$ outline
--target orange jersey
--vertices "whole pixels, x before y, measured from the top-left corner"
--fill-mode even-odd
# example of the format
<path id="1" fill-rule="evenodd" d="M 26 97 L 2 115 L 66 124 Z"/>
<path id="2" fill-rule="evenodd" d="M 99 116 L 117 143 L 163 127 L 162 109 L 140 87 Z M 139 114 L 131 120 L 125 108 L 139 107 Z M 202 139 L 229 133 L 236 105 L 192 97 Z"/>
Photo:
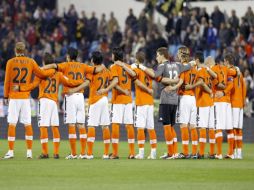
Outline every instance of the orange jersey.
<path id="1" fill-rule="evenodd" d="M 225 90 L 224 88 L 223 90 L 218 88 L 217 85 L 214 88 L 215 92 L 220 91 L 221 91 L 225 94 L 224 96 L 220 98 L 216 98 L 215 96 L 214 101 L 217 102 L 226 102 L 230 103 L 230 93 L 233 86 L 233 76 L 236 76 L 236 70 L 232 68 L 229 68 L 223 65 L 215 65 L 214 67 L 214 71 L 216 72 L 218 80 L 218 84 L 220 83 L 226 86 Z"/>
<path id="2" fill-rule="evenodd" d="M 197 86 L 195 90 L 196 104 L 197 107 L 205 107 L 212 106 L 213 104 L 213 100 L 210 95 L 210 94 L 205 91 L 202 86 Z M 197 80 L 198 82 L 201 78 L 203 80 L 206 85 L 210 88 L 212 87 L 212 83 L 210 74 L 208 72 L 205 68 L 199 68 L 197 71 Z"/>
<path id="3" fill-rule="evenodd" d="M 182 72 L 180 75 L 180 79 L 184 80 L 183 81 L 183 83 L 181 87 L 179 88 L 178 93 L 178 94 L 182 96 L 183 95 L 187 95 L 194 96 L 195 94 L 195 89 L 187 90 L 184 89 L 184 86 L 188 84 L 189 84 L 193 85 L 191 84 L 195 83 L 197 74 L 197 69 L 193 67 L 193 68 L 185 72 Z"/>
<path id="4" fill-rule="evenodd" d="M 137 106 L 148 105 L 153 105 L 153 96 L 146 92 L 136 85 L 135 84 L 136 100 L 136 104 Z M 136 79 L 137 79 L 149 88 L 152 89 L 152 78 L 145 74 L 145 72 L 138 68 L 136 68 L 135 71 L 137 75 Z"/>
<path id="5" fill-rule="evenodd" d="M 22 56 L 18 56 L 20 57 L 15 57 L 9 60 L 8 60 L 6 68 L 5 76 L 4 89 L 4 96 L 5 98 L 16 99 L 28 99 L 30 95 L 30 91 L 22 92 L 18 92 L 14 90 L 13 91 L 13 87 L 19 85 L 17 86 L 21 87 L 25 86 L 30 83 L 32 79 L 32 75 L 35 74 L 37 77 L 42 78 L 50 76 L 54 74 L 55 70 L 52 69 L 48 70 L 44 70 L 40 69 L 36 62 L 32 59 L 28 57 Z"/>
<path id="6" fill-rule="evenodd" d="M 93 74 L 95 70 L 95 67 L 89 66 L 83 63 L 77 62 L 63 62 L 65 63 L 58 64 L 58 70 L 61 72 L 70 79 L 75 80 L 77 80 L 84 79 L 88 73 Z M 68 93 L 69 89 L 69 87 L 64 85 L 63 92 L 64 94 Z M 83 93 L 84 91 L 85 90 L 81 90 L 80 93 Z"/>
<path id="7" fill-rule="evenodd" d="M 231 104 L 233 108 L 243 108 L 245 103 L 246 93 L 246 85 L 242 75 L 235 77 L 233 81 L 233 87 L 231 93 Z"/>
<path id="8" fill-rule="evenodd" d="M 118 85 L 123 89 L 131 91 L 131 85 L 132 79 L 130 75 L 120 66 L 113 64 L 110 69 L 112 77 L 112 78 L 117 77 L 118 79 Z M 125 104 L 132 103 L 132 98 L 130 94 L 129 96 L 121 93 L 118 90 L 114 89 L 112 91 L 112 104 Z M 129 67 L 130 67 L 130 65 L 126 65 Z"/>
<path id="9" fill-rule="evenodd" d="M 104 69 L 102 72 L 95 74 L 94 75 L 90 74 L 87 75 L 87 79 L 90 80 L 90 84 L 89 99 L 89 103 L 90 105 L 95 103 L 103 97 L 109 95 L 106 93 L 107 94 L 98 95 L 97 92 L 98 91 L 103 88 L 107 88 L 108 84 L 109 86 L 109 82 L 111 79 L 111 74 L 109 70 L 108 69 Z"/>
<path id="10" fill-rule="evenodd" d="M 39 99 L 42 98 L 47 98 L 57 102 L 58 100 L 58 88 L 60 83 L 61 83 L 66 86 L 73 87 L 77 86 L 83 83 L 83 80 L 73 80 L 69 79 L 60 72 L 56 72 L 54 75 L 45 79 L 41 79 L 37 77 L 35 77 L 34 81 L 31 83 L 25 86 L 20 87 L 20 91 L 30 91 L 37 87 L 39 84 Z"/>

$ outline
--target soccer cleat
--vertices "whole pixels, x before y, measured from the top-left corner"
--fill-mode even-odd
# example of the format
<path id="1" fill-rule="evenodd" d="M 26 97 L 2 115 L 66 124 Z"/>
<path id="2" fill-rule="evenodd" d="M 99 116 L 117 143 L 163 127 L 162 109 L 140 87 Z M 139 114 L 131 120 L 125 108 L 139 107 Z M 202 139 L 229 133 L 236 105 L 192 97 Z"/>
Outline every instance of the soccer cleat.
<path id="1" fill-rule="evenodd" d="M 118 156 L 111 154 L 109 155 L 109 159 L 119 159 L 119 156 Z"/>
<path id="2" fill-rule="evenodd" d="M 166 159 L 168 157 L 168 153 L 164 153 L 164 155 L 160 156 L 160 159 Z"/>
<path id="3" fill-rule="evenodd" d="M 134 155 L 130 155 L 129 154 L 128 159 L 135 159 L 135 156 Z"/>
<path id="4" fill-rule="evenodd" d="M 13 154 L 9 154 L 8 151 L 3 158 L 4 159 L 13 159 L 14 157 L 14 155 Z"/>
<path id="5" fill-rule="evenodd" d="M 86 159 L 87 157 L 87 155 L 86 154 L 82 155 L 80 154 L 78 157 L 78 159 Z"/>
<path id="6" fill-rule="evenodd" d="M 105 155 L 105 153 L 102 157 L 102 159 L 109 159 L 109 155 Z"/>
<path id="7" fill-rule="evenodd" d="M 219 155 L 216 154 L 215 157 L 215 159 L 219 159 L 222 160 L 223 158 L 223 156 L 221 154 Z"/>
<path id="8" fill-rule="evenodd" d="M 59 154 L 55 154 L 53 155 L 54 159 L 59 159 L 60 158 Z"/>
<path id="9" fill-rule="evenodd" d="M 202 155 L 198 154 L 198 158 L 196 159 L 204 159 L 205 158 L 204 155 Z"/>
<path id="10" fill-rule="evenodd" d="M 206 158 L 211 159 L 215 159 L 216 158 L 214 153 L 213 155 L 208 154 L 208 157 Z"/>
<path id="11" fill-rule="evenodd" d="M 193 156 L 192 154 L 190 158 L 193 159 L 198 159 L 198 154 L 194 154 Z"/>
<path id="12" fill-rule="evenodd" d="M 47 154 L 42 154 L 38 156 L 38 159 L 48 159 L 49 157 L 49 155 Z"/>
<path id="13" fill-rule="evenodd" d="M 146 158 L 149 159 L 155 160 L 156 159 L 156 155 L 153 155 L 151 154 Z"/>
<path id="14" fill-rule="evenodd" d="M 135 159 L 144 159 L 144 155 L 138 154 L 135 156 Z"/>
<path id="15" fill-rule="evenodd" d="M 176 159 L 176 156 L 172 155 L 169 155 L 165 158 L 163 159 L 169 160 Z"/>
<path id="16" fill-rule="evenodd" d="M 65 159 L 69 160 L 73 159 L 77 159 L 77 155 L 73 155 L 72 154 L 68 155 Z"/>
<path id="17" fill-rule="evenodd" d="M 87 154 L 86 159 L 90 160 L 94 158 L 94 156 L 92 155 L 88 155 Z"/>
<path id="18" fill-rule="evenodd" d="M 182 153 L 181 153 L 176 157 L 174 158 L 179 159 L 190 159 L 192 157 L 189 155 L 185 155 Z"/>
<path id="19" fill-rule="evenodd" d="M 224 158 L 227 159 L 235 159 L 234 155 L 233 154 L 231 155 L 225 155 Z"/>

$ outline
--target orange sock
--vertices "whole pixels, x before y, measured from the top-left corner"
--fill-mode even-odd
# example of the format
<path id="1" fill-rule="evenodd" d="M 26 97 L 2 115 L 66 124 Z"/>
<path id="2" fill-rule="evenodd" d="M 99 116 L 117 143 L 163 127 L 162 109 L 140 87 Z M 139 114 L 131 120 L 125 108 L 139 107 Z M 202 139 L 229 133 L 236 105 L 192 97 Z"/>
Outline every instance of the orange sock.
<path id="1" fill-rule="evenodd" d="M 144 148 L 145 140 L 145 136 L 144 129 L 140 128 L 138 128 L 137 138 L 138 140 L 138 147 L 140 148 Z"/>
<path id="2" fill-rule="evenodd" d="M 188 155 L 189 153 L 188 149 L 189 143 L 189 134 L 188 127 L 185 125 L 181 125 L 181 133 L 182 143 L 183 153 L 184 155 Z"/>
<path id="3" fill-rule="evenodd" d="M 242 139 L 242 129 L 236 129 L 236 136 L 237 134 L 236 139 L 236 147 L 242 149 L 243 144 Z"/>
<path id="4" fill-rule="evenodd" d="M 119 124 L 113 123 L 112 124 L 112 138 L 111 136 L 112 141 L 113 153 L 114 156 L 118 156 L 118 151 L 119 135 Z"/>
<path id="5" fill-rule="evenodd" d="M 33 130 L 31 125 L 27 125 L 26 127 L 25 125 L 25 140 L 26 138 L 27 149 L 30 150 L 32 149 L 33 139 Z"/>
<path id="6" fill-rule="evenodd" d="M 147 130 L 149 131 L 150 142 L 152 150 L 153 148 L 157 148 L 157 138 L 156 133 L 154 129 Z"/>
<path id="7" fill-rule="evenodd" d="M 110 131 L 108 126 L 104 127 L 103 128 L 103 134 L 104 148 L 104 155 L 109 155 L 110 140 Z"/>
<path id="8" fill-rule="evenodd" d="M 95 128 L 93 127 L 88 127 L 87 143 L 88 147 L 87 154 L 88 156 L 93 155 L 93 147 L 95 139 Z"/>
<path id="9" fill-rule="evenodd" d="M 173 139 L 174 137 L 172 132 L 171 125 L 164 125 L 164 133 L 167 146 L 168 152 L 168 153 L 171 157 L 174 153 Z"/>
<path id="10" fill-rule="evenodd" d="M 15 137 L 16 133 L 16 129 L 15 125 L 13 125 L 9 124 L 8 129 L 8 140 L 9 150 L 14 150 Z"/>
<path id="11" fill-rule="evenodd" d="M 200 133 L 199 138 L 199 143 L 200 149 L 199 154 L 202 156 L 204 156 L 205 149 L 206 139 L 206 129 L 205 128 L 201 128 L 199 131 L 199 135 Z"/>
<path id="12" fill-rule="evenodd" d="M 222 130 L 216 130 L 215 138 L 216 138 L 217 151 L 217 155 L 221 155 L 222 154 L 222 150 L 223 136 Z"/>
<path id="13" fill-rule="evenodd" d="M 233 155 L 234 151 L 234 134 L 233 130 L 227 130 L 227 134 L 228 146 L 228 155 Z"/>
<path id="14" fill-rule="evenodd" d="M 47 128 L 49 127 L 40 127 L 40 139 L 42 147 L 42 153 L 43 155 L 47 155 L 48 153 L 48 130 Z"/>
<path id="15" fill-rule="evenodd" d="M 77 139 L 76 133 L 76 129 L 75 125 L 70 125 L 68 126 L 69 132 L 69 141 L 71 149 L 71 153 L 74 157 L 76 154 L 76 137 Z"/>
<path id="16" fill-rule="evenodd" d="M 210 155 L 214 155 L 215 153 L 215 141 L 216 143 L 215 136 L 215 130 L 213 129 L 209 129 L 209 139 L 210 149 L 209 153 Z"/>
<path id="17" fill-rule="evenodd" d="M 57 126 L 53 126 L 52 128 L 53 138 L 54 152 L 55 156 L 57 154 L 59 154 L 60 139 L 59 127 Z"/>
<path id="18" fill-rule="evenodd" d="M 129 155 L 135 155 L 135 149 L 134 145 L 135 141 L 135 135 L 134 128 L 132 124 L 126 124 L 127 134 L 128 141 L 129 147 Z"/>
<path id="19" fill-rule="evenodd" d="M 175 131 L 174 127 L 171 127 L 171 129 L 173 136 L 173 154 L 177 154 L 178 152 L 178 144 L 177 135 Z"/>
<path id="20" fill-rule="evenodd" d="M 86 128 L 84 127 L 80 127 L 79 129 L 80 143 L 81 149 L 81 153 L 79 154 L 84 155 L 85 155 L 85 152 L 87 140 Z"/>
<path id="21" fill-rule="evenodd" d="M 196 155 L 197 154 L 198 140 L 198 133 L 196 128 L 192 128 L 191 130 L 191 134 L 192 146 L 192 155 Z"/>

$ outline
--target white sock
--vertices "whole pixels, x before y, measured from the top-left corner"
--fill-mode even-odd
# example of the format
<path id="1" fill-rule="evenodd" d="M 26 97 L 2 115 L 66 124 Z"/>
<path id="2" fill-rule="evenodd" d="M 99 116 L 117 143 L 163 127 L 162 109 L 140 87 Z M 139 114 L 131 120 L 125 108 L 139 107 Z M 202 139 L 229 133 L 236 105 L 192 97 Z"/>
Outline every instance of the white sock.
<path id="1" fill-rule="evenodd" d="M 14 155 L 14 151 L 12 150 L 8 150 L 7 154 L 10 155 Z"/>
<path id="2" fill-rule="evenodd" d="M 139 148 L 139 155 L 142 155 L 143 157 L 144 153 L 144 148 Z"/>

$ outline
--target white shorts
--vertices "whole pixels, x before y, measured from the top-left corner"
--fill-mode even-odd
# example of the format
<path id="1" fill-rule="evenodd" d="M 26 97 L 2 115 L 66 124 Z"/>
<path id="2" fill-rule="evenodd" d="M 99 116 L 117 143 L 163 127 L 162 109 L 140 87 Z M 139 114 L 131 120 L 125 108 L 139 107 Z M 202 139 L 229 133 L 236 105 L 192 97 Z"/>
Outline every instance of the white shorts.
<path id="1" fill-rule="evenodd" d="M 46 98 L 42 98 L 39 100 L 38 107 L 38 126 L 41 127 L 58 126 L 59 126 L 59 121 L 58 108 L 56 102 L 50 99 Z"/>
<path id="2" fill-rule="evenodd" d="M 31 123 L 31 108 L 30 99 L 10 99 L 9 102 L 8 111 L 8 115 L 7 120 L 9 124 L 17 124 L 18 121 L 23 124 L 26 125 L 30 125 Z"/>
<path id="3" fill-rule="evenodd" d="M 222 102 L 216 102 L 214 103 L 215 109 L 215 127 L 216 129 L 225 130 L 229 130 L 233 129 L 232 116 L 232 110 L 231 105 L 230 103 Z"/>
<path id="4" fill-rule="evenodd" d="M 133 108 L 132 103 L 128 104 L 113 104 L 112 113 L 112 123 L 125 124 L 133 124 Z"/>
<path id="5" fill-rule="evenodd" d="M 180 101 L 177 112 L 178 112 L 177 115 L 176 122 L 178 123 L 185 124 L 189 124 L 196 125 L 197 112 L 195 96 L 185 95 L 180 97 Z"/>
<path id="6" fill-rule="evenodd" d="M 140 128 L 154 129 L 154 106 L 152 105 L 146 105 L 142 106 L 138 106 L 136 107 L 136 111 L 135 118 L 136 116 L 135 123 L 135 127 Z"/>
<path id="7" fill-rule="evenodd" d="M 106 126 L 110 125 L 110 117 L 108 105 L 108 101 L 107 97 L 103 97 L 95 103 L 89 106 L 88 121 L 88 126 L 97 126 L 101 125 L 102 126 Z"/>
<path id="8" fill-rule="evenodd" d="M 232 117 L 233 115 L 232 120 L 233 124 L 233 128 L 240 129 L 244 128 L 243 127 L 243 109 L 241 108 L 232 108 Z"/>
<path id="9" fill-rule="evenodd" d="M 85 122 L 85 104 L 84 97 L 82 93 L 75 93 L 71 95 L 65 95 L 64 102 L 64 111 L 65 109 L 64 116 L 64 123 L 67 124 L 73 124 L 77 123 L 84 124 Z"/>
<path id="10" fill-rule="evenodd" d="M 214 106 L 209 106 L 207 107 L 198 107 L 197 110 L 197 127 L 204 128 L 214 129 L 215 125 L 214 114 Z"/>

